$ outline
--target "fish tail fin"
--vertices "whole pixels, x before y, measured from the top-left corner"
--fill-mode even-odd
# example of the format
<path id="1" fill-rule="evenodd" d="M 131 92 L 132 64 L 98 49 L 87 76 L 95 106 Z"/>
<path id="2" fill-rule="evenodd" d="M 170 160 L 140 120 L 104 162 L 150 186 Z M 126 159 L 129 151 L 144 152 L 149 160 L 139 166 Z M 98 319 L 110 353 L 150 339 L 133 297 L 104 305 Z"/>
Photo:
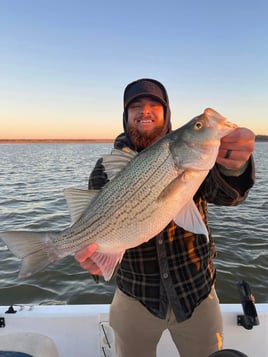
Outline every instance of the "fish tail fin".
<path id="1" fill-rule="evenodd" d="M 55 247 L 49 233 L 47 232 L 25 232 L 8 232 L 0 233 L 0 237 L 8 247 L 11 252 L 18 258 L 22 259 L 21 269 L 19 274 L 19 278 L 25 278 L 30 276 L 33 274 L 38 272 L 43 269 L 49 264 L 58 260 L 59 258 Z"/>

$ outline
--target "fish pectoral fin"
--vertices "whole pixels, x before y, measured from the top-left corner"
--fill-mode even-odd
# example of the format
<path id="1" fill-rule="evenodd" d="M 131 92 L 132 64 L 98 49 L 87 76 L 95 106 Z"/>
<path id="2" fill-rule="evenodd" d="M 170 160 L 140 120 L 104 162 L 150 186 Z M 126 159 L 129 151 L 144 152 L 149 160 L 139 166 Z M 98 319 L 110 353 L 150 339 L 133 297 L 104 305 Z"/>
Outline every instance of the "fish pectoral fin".
<path id="1" fill-rule="evenodd" d="M 174 219 L 174 221 L 178 226 L 183 228 L 184 230 L 189 231 L 196 234 L 201 234 L 206 235 L 207 239 L 208 240 L 209 240 L 207 227 L 202 219 L 202 218 L 198 209 L 193 200 L 190 200 L 180 211 L 176 216 Z"/>
<path id="2" fill-rule="evenodd" d="M 93 261 L 99 268 L 101 271 L 103 276 L 106 281 L 110 280 L 117 266 L 121 261 L 125 251 L 119 253 L 113 254 L 102 253 L 97 251 L 90 257 Z"/>
<path id="3" fill-rule="evenodd" d="M 105 172 L 107 176 L 110 181 L 120 173 L 128 164 L 133 158 L 137 156 L 137 152 L 132 150 L 128 148 L 124 148 L 123 150 L 113 149 L 111 153 L 112 154 L 103 155 L 103 159 L 102 163 L 105 168 Z"/>
<path id="4" fill-rule="evenodd" d="M 56 250 L 50 237 L 48 232 L 32 232 L 22 231 L 20 232 L 8 232 L 0 233 L 0 237 L 5 243 L 8 247 L 11 252 L 18 258 L 22 259 L 21 269 L 19 274 L 19 278 L 25 278 L 30 276 L 35 273 L 39 272 L 51 263 L 56 262 L 59 258 Z"/>
<path id="5" fill-rule="evenodd" d="M 91 202 L 97 196 L 100 191 L 98 190 L 85 190 L 73 188 L 68 188 L 64 190 L 64 194 L 69 208 L 71 218 L 71 222 L 73 225 L 76 221 L 77 222 Z"/>

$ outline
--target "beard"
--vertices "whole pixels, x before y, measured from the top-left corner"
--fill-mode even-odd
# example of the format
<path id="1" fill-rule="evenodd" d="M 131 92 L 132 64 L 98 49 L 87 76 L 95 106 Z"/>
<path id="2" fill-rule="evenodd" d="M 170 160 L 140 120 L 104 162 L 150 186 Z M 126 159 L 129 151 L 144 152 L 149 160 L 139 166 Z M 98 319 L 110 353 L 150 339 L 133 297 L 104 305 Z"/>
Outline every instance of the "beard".
<path id="1" fill-rule="evenodd" d="M 136 151 L 140 151 L 145 148 L 148 147 L 157 141 L 166 134 L 164 133 L 165 127 L 163 126 L 158 126 L 152 129 L 150 132 L 146 133 L 141 133 L 136 129 L 138 128 L 132 126 L 128 126 L 127 133 L 131 140 L 132 144 L 133 144 Z"/>

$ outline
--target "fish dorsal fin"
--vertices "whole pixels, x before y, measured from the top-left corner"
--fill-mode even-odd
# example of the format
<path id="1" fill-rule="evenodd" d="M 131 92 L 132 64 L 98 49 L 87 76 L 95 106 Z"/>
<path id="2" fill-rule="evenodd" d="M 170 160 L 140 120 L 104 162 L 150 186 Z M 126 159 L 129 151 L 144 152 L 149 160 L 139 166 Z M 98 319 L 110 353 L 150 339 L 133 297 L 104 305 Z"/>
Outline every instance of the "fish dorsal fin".
<path id="1" fill-rule="evenodd" d="M 111 150 L 111 154 L 103 155 L 103 162 L 102 162 L 109 180 L 111 180 L 119 174 L 137 154 L 137 152 L 132 150 L 128 148 L 124 148 L 123 150 L 115 149 Z"/>
<path id="2" fill-rule="evenodd" d="M 72 224 L 73 224 L 78 221 L 78 220 L 85 211 L 86 209 L 99 192 L 99 190 L 85 190 L 72 188 L 68 188 L 64 190 L 64 194 L 67 202 L 70 213 L 71 219 Z"/>
<path id="3" fill-rule="evenodd" d="M 193 200 L 190 200 L 177 215 L 174 219 L 175 223 L 180 227 L 181 227 L 185 230 L 189 231 L 196 234 L 201 234 L 206 235 L 208 241 L 209 240 L 207 228 L 201 216 L 199 211 L 196 206 Z"/>
<path id="4" fill-rule="evenodd" d="M 98 266 L 101 271 L 103 276 L 106 281 L 110 280 L 117 266 L 121 261 L 125 251 L 120 252 L 118 253 L 112 254 L 103 253 L 96 251 L 96 252 L 92 254 L 90 258 L 91 258 L 94 263 Z"/>

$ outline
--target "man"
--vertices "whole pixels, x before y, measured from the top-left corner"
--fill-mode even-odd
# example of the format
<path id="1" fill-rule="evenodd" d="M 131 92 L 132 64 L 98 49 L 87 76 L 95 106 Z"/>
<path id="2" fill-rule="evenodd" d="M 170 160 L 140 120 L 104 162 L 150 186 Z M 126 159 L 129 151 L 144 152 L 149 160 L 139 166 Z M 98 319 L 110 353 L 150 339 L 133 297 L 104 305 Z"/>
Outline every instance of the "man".
<path id="1" fill-rule="evenodd" d="M 155 357 L 157 344 L 164 330 L 168 328 L 181 357 L 205 357 L 222 348 L 222 322 L 218 299 L 214 288 L 215 278 L 215 269 L 212 262 L 215 255 L 214 243 L 211 237 L 208 244 L 206 237 L 185 231 L 172 221 L 162 232 L 148 242 L 126 251 L 116 274 L 117 288 L 110 310 L 110 323 L 115 333 L 117 357 Z M 194 197 L 195 202 L 205 223 L 207 224 L 207 202 L 219 205 L 236 205 L 244 201 L 250 188 L 254 182 L 253 162 L 251 156 L 254 146 L 254 135 L 249 129 L 239 128 L 223 138 L 216 163 Z M 117 137 L 114 144 L 115 148 L 123 150 L 129 148 L 140 151 L 151 145 L 171 130 L 169 100 L 166 90 L 160 82 L 152 79 L 140 79 L 129 84 L 124 91 L 123 133 Z M 98 247 L 95 243 L 76 253 L 76 258 L 83 268 L 95 275 L 102 275 L 99 269 L 89 258 Z M 96 189 L 103 187 L 108 180 L 100 158 L 89 178 L 89 188 Z"/>

